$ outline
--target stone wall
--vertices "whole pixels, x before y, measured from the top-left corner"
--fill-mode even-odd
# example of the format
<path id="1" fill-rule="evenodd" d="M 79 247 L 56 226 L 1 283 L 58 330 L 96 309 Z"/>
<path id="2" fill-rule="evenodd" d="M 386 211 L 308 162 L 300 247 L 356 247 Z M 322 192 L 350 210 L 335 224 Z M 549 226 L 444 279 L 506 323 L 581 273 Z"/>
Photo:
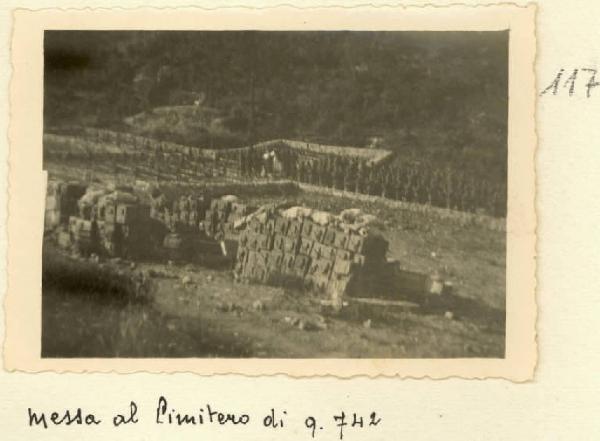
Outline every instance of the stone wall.
<path id="1" fill-rule="evenodd" d="M 250 217 L 245 228 L 239 236 L 239 244 L 235 269 L 235 274 L 238 279 L 269 284 L 299 286 L 326 295 L 336 301 L 352 291 L 359 283 L 364 268 L 384 262 L 388 243 L 380 236 L 363 232 L 353 231 L 334 221 L 323 224 L 315 221 L 311 216 L 299 216 L 291 218 L 284 215 L 275 208 L 270 208 Z"/>

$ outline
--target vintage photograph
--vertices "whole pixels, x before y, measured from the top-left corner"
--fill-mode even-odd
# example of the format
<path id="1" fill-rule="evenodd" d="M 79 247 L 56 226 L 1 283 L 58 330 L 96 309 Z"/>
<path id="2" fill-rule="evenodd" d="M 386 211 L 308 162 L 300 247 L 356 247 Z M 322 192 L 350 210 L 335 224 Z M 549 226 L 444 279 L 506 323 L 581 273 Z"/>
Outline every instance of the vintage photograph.
<path id="1" fill-rule="evenodd" d="M 42 260 L 41 358 L 151 358 L 380 359 L 505 358 L 506 335 L 509 31 L 131 31 L 45 30 L 43 40 L 43 168 L 47 173 Z"/>

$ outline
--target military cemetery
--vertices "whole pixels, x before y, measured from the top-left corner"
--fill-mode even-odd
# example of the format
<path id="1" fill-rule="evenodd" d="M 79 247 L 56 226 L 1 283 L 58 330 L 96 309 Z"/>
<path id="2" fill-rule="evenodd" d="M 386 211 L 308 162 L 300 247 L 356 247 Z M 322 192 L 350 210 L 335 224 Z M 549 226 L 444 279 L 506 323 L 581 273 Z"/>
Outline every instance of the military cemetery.
<path id="1" fill-rule="evenodd" d="M 161 46 L 161 32 L 115 36 L 99 33 L 82 36 L 87 45 L 49 33 L 43 154 L 44 170 L 48 173 L 43 244 L 42 356 L 49 357 L 422 358 L 503 357 L 505 332 L 506 138 L 502 101 L 485 100 L 454 108 L 439 90 L 423 85 L 422 106 L 415 115 L 389 99 L 412 94 L 389 77 L 382 61 L 337 60 L 334 68 L 315 54 L 318 86 L 290 81 L 289 71 L 248 66 L 236 34 L 200 35 L 197 45 L 220 43 L 246 71 L 244 75 L 221 64 L 225 79 L 217 80 L 205 66 L 188 65 L 185 53 L 148 64 L 136 55 L 147 44 Z M 413 34 L 405 40 L 373 34 L 374 52 L 408 54 L 395 62 L 407 72 L 421 69 L 418 53 L 454 65 L 441 48 L 469 44 L 481 56 L 502 64 L 503 36 L 483 42 L 457 40 L 445 43 L 434 36 L 421 47 Z M 64 68 L 57 51 L 81 51 L 114 39 L 133 61 L 129 64 L 106 49 L 91 50 L 89 67 Z M 121 93 L 109 82 L 93 92 L 83 79 L 106 75 L 118 82 Z M 344 37 L 337 36 L 310 51 L 342 51 Z M 489 79 L 488 91 L 501 97 L 506 85 L 503 78 Z M 317 42 L 321 36 L 299 33 L 288 41 Z M 277 101 L 270 95 L 285 85 L 290 103 Z M 123 69 L 101 74 L 96 61 Z M 270 41 L 270 50 L 296 47 L 291 43 Z M 339 86 L 357 100 L 341 106 L 334 104 L 345 97 Z M 454 116 L 473 121 L 471 129 L 461 129 Z M 109 97 L 115 102 L 112 112 L 103 104 Z M 58 98 L 74 92 L 69 105 Z M 205 53 L 206 63 L 219 61 Z M 368 43 L 359 51 L 366 58 Z M 88 108 L 87 99 L 100 103 Z M 479 66 L 475 58 L 463 62 Z M 183 33 L 175 38 L 197 38 Z"/>

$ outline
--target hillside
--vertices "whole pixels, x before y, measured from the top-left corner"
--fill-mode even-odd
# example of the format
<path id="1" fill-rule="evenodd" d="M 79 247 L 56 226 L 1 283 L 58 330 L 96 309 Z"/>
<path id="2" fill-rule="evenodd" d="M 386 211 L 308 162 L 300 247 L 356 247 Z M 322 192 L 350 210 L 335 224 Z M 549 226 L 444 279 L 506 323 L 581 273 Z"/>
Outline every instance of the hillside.
<path id="1" fill-rule="evenodd" d="M 505 183 L 506 163 L 508 32 L 142 32 L 46 31 L 45 36 L 45 126 L 86 125 L 123 129 L 158 138 L 201 147 L 228 148 L 266 139 L 287 138 L 363 147 L 376 141 L 378 146 L 398 151 L 400 158 L 413 159 L 439 166 L 453 165 L 500 183 Z"/>

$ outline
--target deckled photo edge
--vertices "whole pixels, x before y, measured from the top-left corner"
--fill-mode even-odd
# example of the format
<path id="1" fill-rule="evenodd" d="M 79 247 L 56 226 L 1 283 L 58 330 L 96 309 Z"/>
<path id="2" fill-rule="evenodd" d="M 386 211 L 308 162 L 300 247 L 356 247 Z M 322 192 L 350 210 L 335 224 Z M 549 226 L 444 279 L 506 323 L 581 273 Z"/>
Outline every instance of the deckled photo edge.
<path id="1" fill-rule="evenodd" d="M 241 29 L 251 11 L 223 11 L 228 21 L 217 24 L 214 19 L 221 11 L 193 11 L 197 16 L 190 20 L 190 11 L 169 10 L 169 24 L 154 11 L 148 15 L 148 11 L 17 11 L 13 36 L 10 137 L 9 260 L 8 292 L 5 301 L 6 331 L 4 363 L 6 369 L 30 372 L 48 371 L 65 372 L 196 372 L 201 374 L 230 373 L 253 375 L 285 374 L 296 377 L 327 375 L 350 377 L 359 375 L 443 378 L 504 378 L 517 381 L 532 379 L 537 356 L 535 325 L 536 313 L 535 282 L 535 126 L 534 122 L 535 100 L 534 66 L 535 46 L 535 6 L 525 8 L 503 5 L 475 10 L 467 6 L 468 15 L 459 7 L 386 10 L 368 10 L 368 22 L 357 18 L 364 9 L 335 11 L 326 18 L 311 15 L 311 10 L 291 11 L 285 9 L 261 10 L 258 28 L 280 29 L 283 22 L 295 30 L 294 24 L 304 20 L 306 29 L 331 29 L 341 27 L 378 30 L 429 29 L 510 29 L 509 136 L 509 185 L 507 228 L 506 359 L 387 359 L 367 360 L 345 359 L 307 359 L 303 360 L 269 359 L 41 359 L 41 331 L 40 262 L 46 176 L 42 168 L 41 142 L 42 136 L 42 29 L 122 28 L 125 22 L 131 25 L 133 17 L 139 19 L 145 14 L 143 29 L 155 28 L 192 29 L 202 16 L 212 16 L 211 27 Z M 403 17 L 393 16 L 401 10 Z M 79 21 L 71 21 L 73 13 Z M 473 17 L 482 16 L 480 23 Z"/>

